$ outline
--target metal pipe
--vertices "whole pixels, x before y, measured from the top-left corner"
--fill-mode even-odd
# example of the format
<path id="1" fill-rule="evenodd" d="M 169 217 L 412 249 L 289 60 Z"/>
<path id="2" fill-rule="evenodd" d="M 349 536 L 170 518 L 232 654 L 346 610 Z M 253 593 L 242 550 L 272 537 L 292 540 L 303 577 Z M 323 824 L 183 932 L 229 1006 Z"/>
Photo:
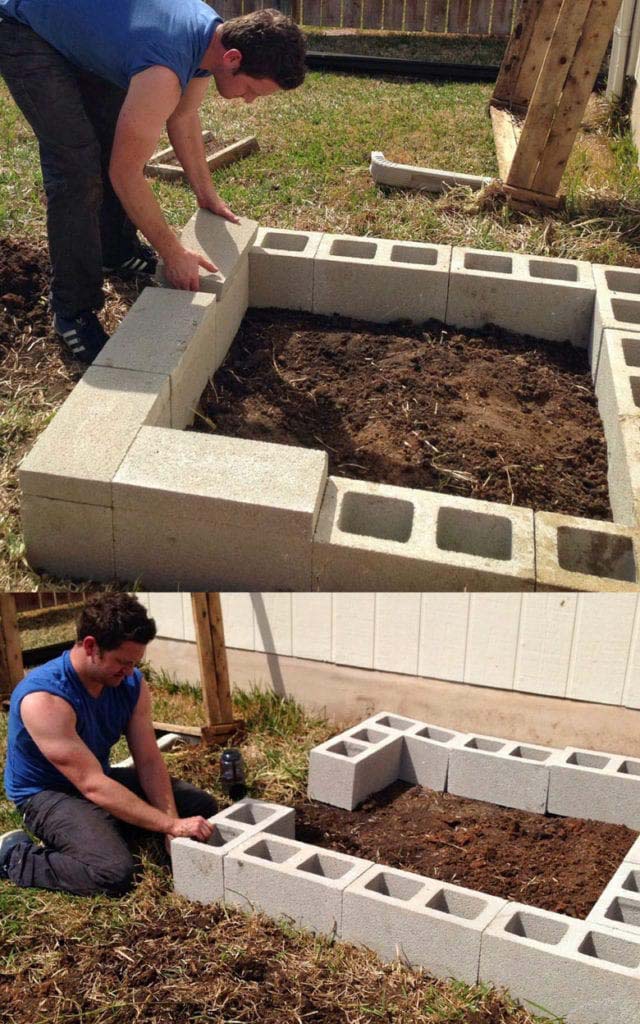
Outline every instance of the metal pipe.
<path id="1" fill-rule="evenodd" d="M 614 30 L 607 85 L 607 96 L 619 98 L 622 96 L 627 69 L 634 16 L 636 12 L 637 0 L 623 0 Z"/>

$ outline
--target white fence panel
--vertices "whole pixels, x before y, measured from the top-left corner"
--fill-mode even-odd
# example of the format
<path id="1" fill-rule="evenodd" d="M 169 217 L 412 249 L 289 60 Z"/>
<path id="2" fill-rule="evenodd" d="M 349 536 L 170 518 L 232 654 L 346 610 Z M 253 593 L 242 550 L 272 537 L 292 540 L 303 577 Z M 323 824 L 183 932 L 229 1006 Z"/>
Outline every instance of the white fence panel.
<path id="1" fill-rule="evenodd" d="M 367 668 L 373 668 L 374 646 L 375 609 L 376 595 L 372 593 L 335 593 L 333 597 L 333 658 L 334 663 Z"/>
<path id="2" fill-rule="evenodd" d="M 528 594 L 522 596 L 522 612 L 514 684 L 515 689 L 535 694 L 562 697 L 566 694 L 569 674 L 576 613 L 576 594 Z"/>
<path id="3" fill-rule="evenodd" d="M 380 593 L 376 595 L 374 645 L 374 668 L 378 670 L 410 674 L 417 674 L 419 649 L 421 601 L 419 593 Z"/>

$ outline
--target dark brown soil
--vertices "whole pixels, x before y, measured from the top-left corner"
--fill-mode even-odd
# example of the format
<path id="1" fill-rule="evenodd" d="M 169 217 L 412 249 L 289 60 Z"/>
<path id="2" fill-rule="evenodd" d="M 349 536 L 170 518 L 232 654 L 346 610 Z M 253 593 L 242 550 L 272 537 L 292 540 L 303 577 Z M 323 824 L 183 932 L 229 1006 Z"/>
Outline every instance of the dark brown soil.
<path id="1" fill-rule="evenodd" d="M 234 436 L 327 450 L 331 474 L 415 488 L 427 489 L 599 519 L 610 519 L 607 484 L 607 454 L 585 350 L 507 333 L 498 328 L 465 333 L 438 323 L 385 325 L 271 309 L 248 311 L 228 357 L 204 393 L 195 428 Z"/>
<path id="2" fill-rule="evenodd" d="M 639 834 L 625 827 L 578 819 L 538 815 L 397 783 L 380 792 L 352 812 L 318 803 L 302 802 L 296 806 L 296 835 L 299 840 L 367 859 L 550 911 L 585 918 Z"/>

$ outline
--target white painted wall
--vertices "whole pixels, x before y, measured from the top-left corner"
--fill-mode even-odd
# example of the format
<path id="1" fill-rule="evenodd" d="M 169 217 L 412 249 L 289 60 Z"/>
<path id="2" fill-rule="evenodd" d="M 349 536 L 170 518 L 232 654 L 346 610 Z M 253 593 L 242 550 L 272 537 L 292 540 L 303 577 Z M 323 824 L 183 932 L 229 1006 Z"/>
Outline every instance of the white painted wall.
<path id="1" fill-rule="evenodd" d="M 227 646 L 231 647 L 489 687 L 640 709 L 640 596 L 629 594 L 413 594 L 383 593 L 325 594 L 235 593 L 221 595 Z M 189 594 L 154 593 L 138 595 L 154 616 L 160 637 L 189 641 L 195 640 Z"/>

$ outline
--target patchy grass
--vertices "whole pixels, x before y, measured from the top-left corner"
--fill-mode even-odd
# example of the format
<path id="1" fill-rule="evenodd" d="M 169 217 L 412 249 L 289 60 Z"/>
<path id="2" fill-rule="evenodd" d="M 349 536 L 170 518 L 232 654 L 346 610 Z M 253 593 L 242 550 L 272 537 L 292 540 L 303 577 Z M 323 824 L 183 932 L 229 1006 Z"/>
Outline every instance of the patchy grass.
<path id="1" fill-rule="evenodd" d="M 236 212 L 254 218 L 265 225 L 461 245 L 640 267 L 640 174 L 624 111 L 611 111 L 604 98 L 594 97 L 564 178 L 565 207 L 561 212 L 531 215 L 510 211 L 494 186 L 479 195 L 460 188 L 443 195 L 377 188 L 368 171 L 371 150 L 382 150 L 389 160 L 485 175 L 498 173 L 488 112 L 491 84 L 410 81 L 391 77 L 381 79 L 313 72 L 302 89 L 277 95 L 250 107 L 225 102 L 211 94 L 202 111 L 202 124 L 228 138 L 257 134 L 261 151 L 215 174 L 217 187 Z M 0 353 L 0 531 L 3 540 L 0 561 L 0 585 L 6 589 L 71 588 L 72 583 L 39 576 L 26 565 L 19 517 L 16 466 L 80 376 L 82 369 L 61 356 L 43 307 L 36 326 L 16 316 L 11 323 L 14 341 Z M 0 233 L 43 244 L 45 231 L 37 148 L 29 130 L 0 82 L 0 140 L 5 155 L 0 170 Z M 195 211 L 194 196 L 187 185 L 154 180 L 151 185 L 170 223 L 178 230 Z M 135 299 L 136 288 L 108 286 L 104 321 L 111 331 Z M 404 43 L 399 34 L 368 34 L 357 41 L 364 47 L 386 45 L 400 52 Z M 447 40 L 469 61 L 473 42 Z M 411 46 L 433 47 L 433 38 L 413 37 Z M 328 33 L 326 38 L 351 43 L 355 36 Z M 46 249 L 41 244 L 41 261 L 46 265 Z"/>
<path id="2" fill-rule="evenodd" d="M 371 952 L 313 936 L 259 915 L 251 916 L 217 905 L 202 907 L 175 895 L 161 845 L 151 840 L 141 846 L 138 886 L 122 899 L 74 897 L 58 893 L 20 889 L 0 880 L 0 999 L 6 1024 L 169 1024 L 184 1020 L 228 1024 L 300 1024 L 301 1020 L 325 1024 L 533 1024 L 533 1016 L 490 987 L 435 980 L 398 963 L 383 965 Z M 235 708 L 248 724 L 247 736 L 241 745 L 253 794 L 288 804 L 305 791 L 308 750 L 336 730 L 323 720 L 308 717 L 293 701 L 257 691 L 235 695 Z M 166 755 L 171 771 L 222 796 L 218 784 L 218 750 L 197 747 Z M 185 714 L 195 719 L 201 706 L 199 692 L 157 674 L 151 678 L 155 715 L 161 707 L 172 719 Z M 20 823 L 6 801 L 0 803 L 0 832 Z M 5 757 L 6 719 L 0 715 L 0 764 Z M 539 1021 L 554 1024 L 550 1013 Z"/>

